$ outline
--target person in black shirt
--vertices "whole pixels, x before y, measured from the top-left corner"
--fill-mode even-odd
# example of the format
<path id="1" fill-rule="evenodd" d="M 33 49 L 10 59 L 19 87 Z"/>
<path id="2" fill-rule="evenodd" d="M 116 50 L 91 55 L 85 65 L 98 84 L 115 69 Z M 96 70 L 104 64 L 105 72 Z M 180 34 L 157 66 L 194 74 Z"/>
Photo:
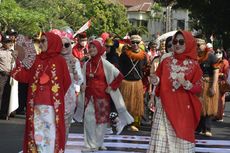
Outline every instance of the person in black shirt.
<path id="1" fill-rule="evenodd" d="M 135 30 L 130 33 L 130 37 L 131 43 L 125 46 L 124 51 L 120 56 L 119 61 L 119 66 L 120 70 L 124 76 L 124 80 L 123 80 L 121 85 L 120 90 L 124 99 L 126 106 L 129 112 L 134 118 L 134 122 L 130 127 L 132 132 L 133 131 L 139 131 L 140 121 L 142 115 L 143 117 L 144 111 L 144 92 L 142 80 L 143 76 L 143 71 L 145 67 L 147 64 L 146 51 L 142 50 L 140 46 L 142 42 L 142 38 L 140 36 Z"/>
<path id="2" fill-rule="evenodd" d="M 202 104 L 202 111 L 199 125 L 196 131 L 200 134 L 208 136 L 212 136 L 211 129 L 211 120 L 213 116 L 216 116 L 218 108 L 219 90 L 218 80 L 219 70 L 218 63 L 217 65 L 218 60 L 214 54 L 208 49 L 205 43 L 200 43 L 202 42 L 198 41 L 198 53 L 200 66 L 203 72 L 203 89 L 202 93 L 200 97 Z"/>

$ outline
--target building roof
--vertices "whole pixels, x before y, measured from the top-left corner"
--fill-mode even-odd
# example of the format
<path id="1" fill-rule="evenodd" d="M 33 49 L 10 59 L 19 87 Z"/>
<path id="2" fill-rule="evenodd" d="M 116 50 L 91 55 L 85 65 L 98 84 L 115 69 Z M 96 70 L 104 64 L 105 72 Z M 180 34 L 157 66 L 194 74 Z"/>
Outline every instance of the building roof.
<path id="1" fill-rule="evenodd" d="M 128 12 L 140 12 L 138 11 L 144 12 L 151 11 L 151 9 L 152 3 L 146 2 L 145 3 L 134 6 L 127 9 Z"/>
<path id="2" fill-rule="evenodd" d="M 131 7 L 139 5 L 145 3 L 153 3 L 153 0 L 117 0 L 126 7 L 128 8 Z"/>

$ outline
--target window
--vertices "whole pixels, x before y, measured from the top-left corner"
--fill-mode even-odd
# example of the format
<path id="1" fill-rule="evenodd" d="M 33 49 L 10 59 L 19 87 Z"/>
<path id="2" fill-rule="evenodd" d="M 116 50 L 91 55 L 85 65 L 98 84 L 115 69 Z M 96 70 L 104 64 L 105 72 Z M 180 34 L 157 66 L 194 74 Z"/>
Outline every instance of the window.
<path id="1" fill-rule="evenodd" d="M 177 29 L 179 29 L 184 30 L 185 28 L 185 20 L 177 20 Z"/>

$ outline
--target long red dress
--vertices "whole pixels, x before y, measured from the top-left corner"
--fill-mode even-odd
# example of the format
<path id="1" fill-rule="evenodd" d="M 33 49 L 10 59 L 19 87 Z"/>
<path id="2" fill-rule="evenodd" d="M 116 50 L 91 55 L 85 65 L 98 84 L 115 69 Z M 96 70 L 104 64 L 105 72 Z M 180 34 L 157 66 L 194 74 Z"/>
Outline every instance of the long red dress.
<path id="1" fill-rule="evenodd" d="M 166 113 L 167 117 L 175 131 L 177 137 L 194 143 L 195 139 L 194 132 L 199 122 L 201 109 L 201 103 L 198 98 L 196 94 L 197 93 L 201 92 L 201 83 L 202 71 L 199 66 L 197 59 L 197 55 L 196 46 L 195 40 L 189 32 L 181 31 L 185 39 L 186 46 L 186 50 L 181 54 L 174 54 L 173 57 L 166 58 L 159 66 L 156 72 L 157 76 L 159 77 L 161 81 L 157 88 L 156 93 L 161 99 L 163 109 Z M 193 88 L 189 90 L 184 90 L 181 85 L 177 90 L 173 90 L 172 80 L 170 79 L 172 70 L 170 68 L 170 64 L 173 64 L 173 59 L 176 59 L 179 65 L 183 65 L 188 68 L 184 73 L 185 75 L 185 79 L 190 81 L 193 85 Z M 187 58 L 188 63 L 184 62 Z"/>
<path id="2" fill-rule="evenodd" d="M 46 52 L 42 52 L 41 54 L 37 56 L 33 65 L 29 70 L 25 69 L 18 61 L 16 67 L 11 73 L 14 78 L 20 82 L 27 83 L 29 84 L 27 101 L 26 124 L 24 139 L 24 143 L 23 152 L 26 153 L 37 153 L 37 150 L 35 142 L 34 133 L 34 109 L 36 102 L 41 102 L 46 105 L 51 105 L 54 107 L 55 117 L 56 136 L 55 143 L 55 153 L 63 153 L 65 146 L 65 132 L 64 109 L 64 96 L 68 89 L 71 83 L 70 77 L 65 59 L 59 54 L 62 48 L 62 42 L 60 38 L 56 35 L 52 33 L 43 33 L 47 38 L 48 44 L 48 48 Z M 45 98 L 37 96 L 43 91 L 40 90 L 42 86 L 41 83 L 41 77 L 44 73 L 45 70 L 45 78 L 48 78 L 48 81 L 46 85 L 48 85 L 47 92 L 50 94 L 48 99 L 42 100 Z"/>

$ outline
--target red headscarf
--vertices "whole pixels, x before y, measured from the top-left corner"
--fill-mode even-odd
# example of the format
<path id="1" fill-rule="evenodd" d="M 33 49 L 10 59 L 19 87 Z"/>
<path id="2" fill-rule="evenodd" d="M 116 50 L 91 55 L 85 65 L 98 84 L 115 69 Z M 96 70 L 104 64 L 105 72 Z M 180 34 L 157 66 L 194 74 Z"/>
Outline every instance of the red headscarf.
<path id="1" fill-rule="evenodd" d="M 185 80 L 189 80 L 193 85 L 194 89 L 196 87 L 200 89 L 195 92 L 200 92 L 201 88 L 200 84 L 197 85 L 201 79 L 202 75 L 202 71 L 197 61 L 196 42 L 192 35 L 188 32 L 184 31 L 177 31 L 176 35 L 180 33 L 184 36 L 185 42 L 186 47 L 184 52 L 180 54 L 175 54 L 171 57 L 164 59 L 157 69 L 156 74 L 160 79 L 160 82 L 156 89 L 156 95 L 160 97 L 161 99 L 162 106 L 166 114 L 167 118 L 170 122 L 172 126 L 175 131 L 177 137 L 194 143 L 195 139 L 194 132 L 199 122 L 200 116 L 201 104 L 198 98 L 192 90 L 186 90 L 181 86 L 173 92 L 172 80 L 170 79 L 171 71 L 170 66 L 172 63 L 172 57 L 176 58 L 179 64 L 183 64 L 184 59 L 189 59 L 189 64 L 187 65 L 188 69 L 185 73 Z"/>
<path id="2" fill-rule="evenodd" d="M 99 40 L 96 39 L 92 41 L 92 43 L 91 41 L 89 45 L 94 45 L 97 49 L 98 52 L 96 56 L 95 54 L 95 56 L 91 58 L 91 62 L 93 63 L 97 63 L 100 59 L 103 54 L 104 54 L 106 49 L 105 48 L 103 45 L 103 43 Z"/>
<path id="3" fill-rule="evenodd" d="M 184 52 L 180 54 L 177 54 L 175 51 L 174 53 L 174 57 L 179 60 L 183 60 L 187 58 L 188 58 L 196 60 L 198 56 L 197 53 L 197 46 L 195 38 L 192 36 L 191 32 L 185 31 L 179 31 L 175 33 L 174 38 L 175 40 L 175 38 L 178 34 L 182 34 L 184 38 L 185 42 L 185 47 L 186 47 Z"/>
<path id="4" fill-rule="evenodd" d="M 62 47 L 62 43 L 61 39 L 58 35 L 48 32 L 42 34 L 47 37 L 48 43 L 48 48 L 46 52 L 42 52 L 36 59 L 34 64 L 29 71 L 24 69 L 18 72 L 15 78 L 21 82 L 29 83 L 27 102 L 26 123 L 26 128 L 23 152 L 32 152 L 36 150 L 35 139 L 33 135 L 34 133 L 34 120 L 29 116 L 33 116 L 34 112 L 35 95 L 40 91 L 38 90 L 33 90 L 33 86 L 38 87 L 39 83 L 40 76 L 42 76 L 44 71 L 38 68 L 41 65 L 46 66 L 47 68 L 45 73 L 49 76 L 50 82 L 48 90 L 50 90 L 50 100 L 55 110 L 55 123 L 56 131 L 55 148 L 55 152 L 63 152 L 66 143 L 65 138 L 65 128 L 64 109 L 65 111 L 64 102 L 64 98 L 67 91 L 71 83 L 71 80 L 66 62 L 64 58 L 60 54 Z M 18 69 L 17 67 L 12 73 Z M 29 150 L 32 149 L 32 151 Z"/>
<path id="5" fill-rule="evenodd" d="M 40 52 L 42 53 L 38 56 L 42 59 L 45 59 L 59 55 L 62 49 L 62 42 L 61 38 L 57 35 L 51 32 L 48 32 L 41 34 L 44 35 L 47 37 L 48 46 L 47 51 L 43 52 Z"/>

